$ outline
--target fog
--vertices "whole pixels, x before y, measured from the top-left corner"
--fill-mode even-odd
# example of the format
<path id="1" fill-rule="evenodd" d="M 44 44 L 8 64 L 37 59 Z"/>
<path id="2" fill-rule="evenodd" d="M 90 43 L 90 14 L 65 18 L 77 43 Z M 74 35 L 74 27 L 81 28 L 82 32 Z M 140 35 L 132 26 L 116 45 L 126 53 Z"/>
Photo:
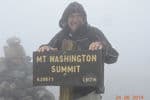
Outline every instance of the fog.
<path id="1" fill-rule="evenodd" d="M 119 53 L 119 58 L 117 63 L 110 65 L 105 65 L 105 94 L 103 94 L 103 100 L 115 100 L 116 96 L 143 96 L 146 98 L 143 100 L 149 100 L 150 86 L 149 87 L 150 81 L 150 72 L 149 74 L 150 66 L 150 60 L 147 59 L 150 58 L 150 45 L 149 47 L 150 39 L 149 41 L 150 35 L 149 36 L 150 31 L 149 29 L 150 19 L 150 15 L 149 11 L 150 7 L 149 5 L 150 1 L 146 0 L 101 0 L 75 0 L 81 3 L 84 7 L 87 13 L 88 21 L 89 24 L 97 27 L 102 30 L 105 35 L 112 45 Z M 36 50 L 41 44 L 45 44 L 49 42 L 52 37 L 60 30 L 58 23 L 62 13 L 68 4 L 74 0 L 57 0 L 53 1 L 47 0 L 0 0 L 0 57 L 4 57 L 3 47 L 6 43 L 7 38 L 12 36 L 16 36 L 20 38 L 24 47 L 26 51 L 27 55 L 32 56 L 32 52 Z M 58 100 L 58 87 L 49 87 L 55 95 Z"/>

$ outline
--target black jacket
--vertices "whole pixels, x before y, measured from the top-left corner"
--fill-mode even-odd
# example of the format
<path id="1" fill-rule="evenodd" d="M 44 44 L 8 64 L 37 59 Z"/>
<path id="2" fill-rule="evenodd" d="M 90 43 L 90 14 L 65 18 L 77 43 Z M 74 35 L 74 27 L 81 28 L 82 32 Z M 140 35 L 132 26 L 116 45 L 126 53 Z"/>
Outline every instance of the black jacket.
<path id="1" fill-rule="evenodd" d="M 83 28 L 81 29 L 83 30 L 80 30 L 76 33 L 70 33 L 69 31 L 63 30 L 62 30 L 54 36 L 54 37 L 48 44 L 48 46 L 55 48 L 58 48 L 58 50 L 62 50 L 61 45 L 62 47 L 62 41 L 65 39 L 69 39 L 75 41 L 77 45 L 79 51 L 80 50 L 88 50 L 89 46 L 92 42 L 98 41 L 102 42 L 105 52 L 105 57 L 104 62 L 108 64 L 110 64 L 116 62 L 118 57 L 118 52 L 113 48 L 104 35 L 100 30 L 94 27 L 88 26 Z"/>
<path id="2" fill-rule="evenodd" d="M 70 40 L 74 41 L 77 46 L 77 49 L 80 50 L 88 50 L 89 46 L 92 42 L 99 41 L 103 44 L 104 54 L 104 63 L 111 64 L 116 62 L 118 57 L 118 52 L 113 48 L 104 35 L 98 28 L 90 26 L 87 22 L 86 13 L 83 8 L 79 3 L 75 2 L 73 2 L 66 8 L 63 14 L 61 19 L 60 20 L 59 24 L 62 29 L 61 31 L 57 33 L 54 37 L 48 44 L 48 46 L 55 48 L 58 48 L 58 50 L 62 50 L 62 43 L 64 39 Z M 69 15 L 70 14 L 74 12 L 82 13 L 80 14 L 84 17 L 84 22 L 85 22 L 79 29 L 72 33 L 69 28 L 67 24 L 67 20 Z M 74 90 L 74 98 L 77 98 L 87 94 L 93 91 L 96 91 L 98 93 L 104 93 L 104 85 L 99 86 L 101 87 L 75 87 Z"/>

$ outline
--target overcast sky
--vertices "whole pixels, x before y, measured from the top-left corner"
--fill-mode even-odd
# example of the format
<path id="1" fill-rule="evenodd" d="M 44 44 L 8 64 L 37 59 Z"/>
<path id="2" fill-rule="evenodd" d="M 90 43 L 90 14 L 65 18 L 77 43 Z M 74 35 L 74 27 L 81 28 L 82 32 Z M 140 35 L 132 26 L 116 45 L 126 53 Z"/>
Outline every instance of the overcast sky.
<path id="1" fill-rule="evenodd" d="M 150 72 L 149 74 L 150 68 L 150 44 L 149 46 L 150 40 L 150 12 L 149 14 L 150 5 L 149 7 L 150 2 L 147 0 L 75 0 L 82 4 L 87 12 L 88 22 L 90 24 L 97 27 L 102 30 L 107 38 L 111 43 L 113 47 L 117 49 L 120 54 L 119 58 L 117 63 L 110 65 L 105 65 L 105 84 L 106 90 L 103 96 L 104 100 L 115 100 L 115 96 L 123 96 L 128 95 L 130 96 L 139 95 L 145 96 L 145 100 L 149 100 L 150 86 L 149 87 L 150 81 Z M 12 0 L 0 0 L 0 57 L 4 56 L 3 51 L 3 46 L 6 45 L 6 39 L 12 36 L 16 36 L 20 38 L 24 47 L 26 51 L 27 55 L 32 56 L 32 52 L 34 51 L 42 44 L 48 43 L 53 36 L 60 30 L 58 23 L 62 13 L 68 4 L 74 0 Z M 53 89 L 54 92 L 58 92 L 57 89 Z"/>

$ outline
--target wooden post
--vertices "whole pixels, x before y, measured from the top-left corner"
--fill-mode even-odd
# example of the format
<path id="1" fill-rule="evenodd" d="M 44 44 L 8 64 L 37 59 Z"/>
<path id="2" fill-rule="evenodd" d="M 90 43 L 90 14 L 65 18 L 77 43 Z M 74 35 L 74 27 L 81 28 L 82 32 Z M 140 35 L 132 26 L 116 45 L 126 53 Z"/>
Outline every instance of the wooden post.
<path id="1" fill-rule="evenodd" d="M 73 100 L 73 91 L 71 87 L 67 87 L 66 85 L 66 87 L 62 86 L 60 86 L 60 96 L 59 100 Z"/>
<path id="2" fill-rule="evenodd" d="M 60 86 L 60 95 L 59 100 L 73 100 L 73 88 L 71 87 L 64 86 Z M 76 50 L 77 47 L 76 46 L 75 42 L 71 41 L 73 40 L 68 40 L 64 39 L 62 43 L 62 50 Z"/>

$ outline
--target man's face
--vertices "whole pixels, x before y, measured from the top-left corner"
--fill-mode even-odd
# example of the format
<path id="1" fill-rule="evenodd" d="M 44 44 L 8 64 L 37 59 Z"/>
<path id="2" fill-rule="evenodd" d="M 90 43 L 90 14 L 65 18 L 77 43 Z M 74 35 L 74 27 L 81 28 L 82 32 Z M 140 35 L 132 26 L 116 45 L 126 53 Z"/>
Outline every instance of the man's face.
<path id="1" fill-rule="evenodd" d="M 80 26 L 84 24 L 83 17 L 83 15 L 82 17 L 80 13 L 71 13 L 73 14 L 69 15 L 68 20 L 68 25 L 72 32 L 76 31 Z"/>

